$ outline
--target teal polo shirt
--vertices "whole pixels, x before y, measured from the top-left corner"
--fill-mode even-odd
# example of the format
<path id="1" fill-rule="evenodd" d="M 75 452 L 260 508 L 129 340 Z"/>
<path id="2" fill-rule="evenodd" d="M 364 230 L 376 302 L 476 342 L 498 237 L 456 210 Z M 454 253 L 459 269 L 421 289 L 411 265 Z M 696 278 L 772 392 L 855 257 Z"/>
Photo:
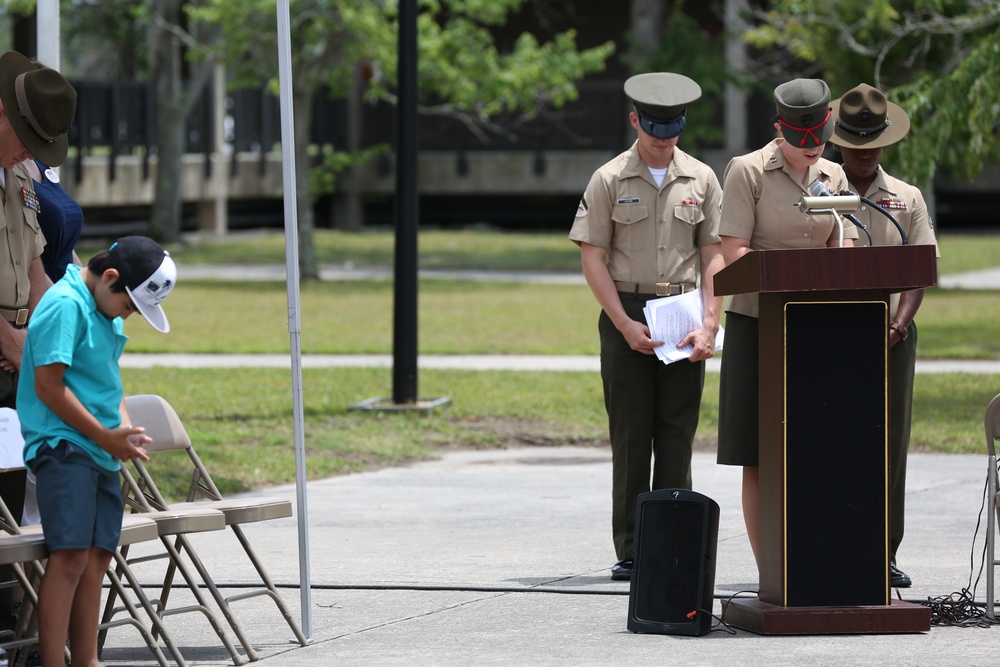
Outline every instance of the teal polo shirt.
<path id="1" fill-rule="evenodd" d="M 118 362 L 127 340 L 121 318 L 109 318 L 99 312 L 95 300 L 80 275 L 80 267 L 70 264 L 64 277 L 47 290 L 31 316 L 24 348 L 16 404 L 25 442 L 23 458 L 29 467 L 42 446 L 56 447 L 61 440 L 68 440 L 86 451 L 99 467 L 118 472 L 121 464 L 96 443 L 63 421 L 38 398 L 35 391 L 35 368 L 55 363 L 66 364 L 64 383 L 89 412 L 106 428 L 117 428 L 121 423 L 120 407 L 123 393 Z"/>

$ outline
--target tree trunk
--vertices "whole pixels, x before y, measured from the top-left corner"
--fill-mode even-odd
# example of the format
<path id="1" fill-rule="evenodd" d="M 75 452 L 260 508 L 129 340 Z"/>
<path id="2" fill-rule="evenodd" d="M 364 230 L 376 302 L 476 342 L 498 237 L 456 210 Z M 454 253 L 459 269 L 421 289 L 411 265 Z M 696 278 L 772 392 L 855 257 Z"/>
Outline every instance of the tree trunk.
<path id="1" fill-rule="evenodd" d="M 299 244 L 299 261 L 300 277 L 304 279 L 319 279 L 319 274 L 314 242 L 314 223 L 313 204 L 309 186 L 309 180 L 312 163 L 308 153 L 313 115 L 312 104 L 315 91 L 301 88 L 293 83 L 293 103 L 295 116 L 294 133 L 296 191 Z"/>
<path id="2" fill-rule="evenodd" d="M 332 197 L 333 222 L 336 229 L 348 231 L 361 231 L 364 227 L 364 209 L 361 194 L 359 167 L 355 166 L 346 171 L 338 180 L 338 186 Z M 360 66 L 354 68 L 346 104 L 347 124 L 347 137 L 346 150 L 356 155 L 361 149 L 363 115 L 362 94 L 363 83 Z"/>
<path id="3" fill-rule="evenodd" d="M 157 164 L 154 201 L 150 221 L 150 236 L 164 242 L 177 242 L 180 236 L 181 222 L 180 180 L 182 159 L 184 152 L 184 131 L 186 116 L 181 112 L 184 106 L 181 92 L 181 61 L 180 46 L 174 36 L 162 28 L 154 27 L 152 36 L 153 46 L 154 95 L 156 148 Z M 154 9 L 168 25 L 179 25 L 181 0 L 155 0 Z"/>
<path id="4" fill-rule="evenodd" d="M 634 73 L 640 73 L 640 69 L 646 69 L 642 59 L 656 50 L 663 37 L 665 3 L 661 0 L 632 0 L 630 12 L 630 27 L 632 35 L 632 48 L 628 59 Z"/>

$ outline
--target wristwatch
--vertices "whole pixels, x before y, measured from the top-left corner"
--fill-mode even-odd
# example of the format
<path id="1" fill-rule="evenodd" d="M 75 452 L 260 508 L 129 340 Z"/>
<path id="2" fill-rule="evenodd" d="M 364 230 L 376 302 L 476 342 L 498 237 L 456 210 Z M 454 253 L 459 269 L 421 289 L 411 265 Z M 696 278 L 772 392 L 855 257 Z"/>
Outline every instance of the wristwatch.
<path id="1" fill-rule="evenodd" d="M 901 327 L 895 322 L 891 322 L 888 329 L 896 331 L 902 340 L 906 339 L 908 335 L 908 328 Z"/>

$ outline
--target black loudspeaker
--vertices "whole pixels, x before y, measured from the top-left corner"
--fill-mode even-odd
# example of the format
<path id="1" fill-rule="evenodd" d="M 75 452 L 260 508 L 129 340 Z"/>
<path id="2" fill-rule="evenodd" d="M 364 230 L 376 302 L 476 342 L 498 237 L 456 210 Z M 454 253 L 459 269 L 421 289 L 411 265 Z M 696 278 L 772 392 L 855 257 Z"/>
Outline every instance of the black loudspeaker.
<path id="1" fill-rule="evenodd" d="M 668 489 L 641 494 L 637 500 L 633 569 L 630 587 L 628 629 L 633 632 L 699 636 L 711 631 L 720 507 L 714 500 L 694 491 L 679 489 Z"/>

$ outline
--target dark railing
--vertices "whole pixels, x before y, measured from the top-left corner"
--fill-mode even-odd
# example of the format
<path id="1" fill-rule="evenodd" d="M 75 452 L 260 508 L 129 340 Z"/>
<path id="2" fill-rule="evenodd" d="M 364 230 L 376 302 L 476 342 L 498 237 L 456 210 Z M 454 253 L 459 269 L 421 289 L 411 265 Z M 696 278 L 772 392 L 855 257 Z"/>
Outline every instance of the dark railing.
<path id="1" fill-rule="evenodd" d="M 616 151 L 628 142 L 623 115 L 626 102 L 618 82 L 584 82 L 580 87 L 580 99 L 559 110 L 548 111 L 527 122 L 511 115 L 493 120 L 505 129 L 506 136 L 490 133 L 486 143 L 457 118 L 431 115 L 420 117 L 420 150 L 445 151 L 522 150 L 526 151 L 592 149 Z M 142 155 L 148 176 L 148 157 L 156 152 L 155 110 L 152 83 L 138 81 L 73 80 L 78 93 L 78 113 L 69 137 L 79 156 L 99 154 L 109 157 L 109 177 L 114 181 L 116 157 L 127 155 Z M 279 100 L 263 87 L 227 92 L 223 141 L 232 147 L 233 153 L 250 152 L 264 155 L 280 142 Z M 346 102 L 319 95 L 314 102 L 311 139 L 314 144 L 342 147 L 347 143 Z M 207 86 L 186 123 L 186 152 L 209 154 L 214 149 L 213 101 Z M 394 108 L 387 103 L 365 106 L 361 147 L 394 143 Z M 76 160 L 76 175 L 81 174 L 80 160 Z"/>

